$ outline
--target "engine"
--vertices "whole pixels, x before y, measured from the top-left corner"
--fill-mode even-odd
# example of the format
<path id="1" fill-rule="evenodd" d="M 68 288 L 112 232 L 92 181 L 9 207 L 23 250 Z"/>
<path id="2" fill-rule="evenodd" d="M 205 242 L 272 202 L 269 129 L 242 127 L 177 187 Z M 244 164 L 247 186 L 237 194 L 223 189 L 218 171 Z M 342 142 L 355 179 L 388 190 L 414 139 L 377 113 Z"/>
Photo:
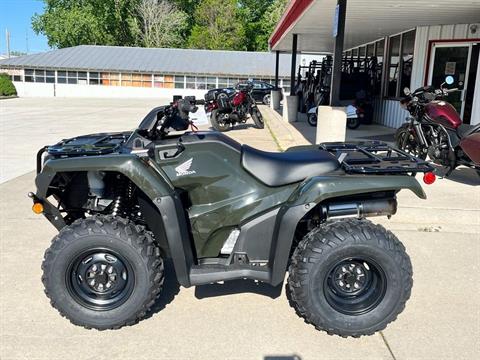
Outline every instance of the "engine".
<path id="1" fill-rule="evenodd" d="M 448 136 L 443 129 L 439 127 L 429 126 L 425 132 L 425 136 L 427 140 L 428 144 L 428 148 L 427 152 L 428 156 L 436 162 L 442 165 L 449 166 L 450 164 L 450 149 Z"/>

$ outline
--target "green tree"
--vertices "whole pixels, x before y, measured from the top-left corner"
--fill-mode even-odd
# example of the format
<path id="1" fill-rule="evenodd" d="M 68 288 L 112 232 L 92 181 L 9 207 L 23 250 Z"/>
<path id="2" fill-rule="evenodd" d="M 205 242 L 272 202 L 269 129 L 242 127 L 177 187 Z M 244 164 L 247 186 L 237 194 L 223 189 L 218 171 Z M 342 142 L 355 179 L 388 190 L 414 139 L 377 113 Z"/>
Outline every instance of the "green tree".
<path id="1" fill-rule="evenodd" d="M 256 51 L 268 51 L 268 40 L 274 30 L 276 25 L 279 21 L 285 10 L 288 2 L 288 0 L 274 0 L 270 6 L 266 9 L 260 21 L 260 29 L 255 39 L 256 47 Z"/>
<path id="2" fill-rule="evenodd" d="M 237 50 L 246 50 L 246 40 L 245 31 L 236 0 L 225 0 L 221 1 L 213 0 L 203 0 L 198 6 L 195 12 L 194 17 L 196 22 L 192 29 L 188 42 L 189 47 L 193 48 L 210 49 Z"/>
<path id="3" fill-rule="evenodd" d="M 134 10 L 139 0 L 43 0 L 45 5 L 43 14 L 35 14 L 32 19 L 32 26 L 35 32 L 43 34 L 47 37 L 50 46 L 60 48 L 85 44 L 116 45 L 132 46 L 137 44 L 140 31 L 139 23 Z"/>
<path id="4" fill-rule="evenodd" d="M 4 73 L 0 73 L 0 96 L 12 96 L 17 94 L 16 89 L 11 80 L 9 75 Z"/>
<path id="5" fill-rule="evenodd" d="M 239 11 L 241 15 L 242 20 L 245 31 L 246 39 L 246 46 L 247 50 L 252 51 L 256 51 L 258 48 L 257 41 L 257 37 L 263 34 L 262 24 L 262 20 L 266 11 L 267 11 L 274 1 L 275 0 L 239 0 L 238 3 L 239 7 Z"/>

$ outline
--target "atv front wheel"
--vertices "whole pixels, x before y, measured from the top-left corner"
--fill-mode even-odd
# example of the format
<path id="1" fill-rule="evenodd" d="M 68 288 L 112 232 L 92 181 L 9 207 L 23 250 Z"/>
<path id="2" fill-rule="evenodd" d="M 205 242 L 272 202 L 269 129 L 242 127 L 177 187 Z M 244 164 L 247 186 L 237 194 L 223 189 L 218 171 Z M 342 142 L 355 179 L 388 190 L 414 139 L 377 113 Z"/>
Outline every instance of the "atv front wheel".
<path id="1" fill-rule="evenodd" d="M 258 129 L 263 129 L 264 127 L 264 122 L 263 117 L 258 108 L 254 108 L 252 111 L 252 118 L 255 124 Z"/>
<path id="2" fill-rule="evenodd" d="M 227 122 L 223 120 L 223 115 L 216 110 L 211 111 L 211 118 L 210 116 L 212 126 L 216 131 L 225 132 L 229 130 L 231 126 L 230 123 Z"/>
<path id="3" fill-rule="evenodd" d="M 412 270 L 410 260 L 403 246 L 393 234 L 382 227 L 365 220 L 341 220 L 327 223 L 306 235 L 295 249 L 289 270 L 288 288 L 292 302 L 298 313 L 317 328 L 343 337 L 352 336 L 370 335 L 383 329 L 402 312 L 410 295 L 412 284 Z"/>
<path id="4" fill-rule="evenodd" d="M 131 325 L 142 319 L 153 305 L 162 287 L 164 276 L 164 267 L 160 252 L 149 233 L 142 228 L 122 218 L 97 216 L 85 219 L 80 219 L 60 231 L 45 254 L 42 266 L 45 292 L 51 301 L 51 305 L 74 324 L 89 328 L 95 328 L 99 330 L 116 329 L 126 325 Z"/>

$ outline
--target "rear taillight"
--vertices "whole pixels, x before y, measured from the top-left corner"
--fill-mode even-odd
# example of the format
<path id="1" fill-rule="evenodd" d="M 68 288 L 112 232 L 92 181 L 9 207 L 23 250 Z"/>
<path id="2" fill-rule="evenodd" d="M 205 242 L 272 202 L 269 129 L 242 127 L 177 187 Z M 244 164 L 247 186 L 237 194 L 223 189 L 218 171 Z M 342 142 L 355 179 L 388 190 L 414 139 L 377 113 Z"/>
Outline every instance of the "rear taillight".
<path id="1" fill-rule="evenodd" d="M 424 174 L 423 179 L 424 183 L 428 185 L 432 184 L 434 183 L 436 179 L 436 175 L 432 172 L 428 172 Z"/>

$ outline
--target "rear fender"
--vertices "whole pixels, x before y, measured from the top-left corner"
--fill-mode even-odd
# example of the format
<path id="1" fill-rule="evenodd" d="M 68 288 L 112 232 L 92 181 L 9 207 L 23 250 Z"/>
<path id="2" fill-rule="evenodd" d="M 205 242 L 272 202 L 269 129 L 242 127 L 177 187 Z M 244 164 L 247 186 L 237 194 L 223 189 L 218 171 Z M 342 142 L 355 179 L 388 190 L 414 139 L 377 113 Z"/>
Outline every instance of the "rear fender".
<path id="1" fill-rule="evenodd" d="M 338 197 L 359 194 L 366 194 L 374 192 L 387 191 L 398 191 L 404 189 L 410 190 L 423 200 L 427 198 L 421 186 L 415 178 L 411 176 L 372 176 L 340 175 L 338 176 L 322 176 L 310 178 L 300 184 L 280 210 L 277 218 L 270 257 L 270 262 L 272 265 L 272 270 L 271 281 L 272 285 L 278 285 L 283 281 L 287 265 L 296 228 L 300 220 L 312 209 L 318 204 L 325 200 Z"/>

